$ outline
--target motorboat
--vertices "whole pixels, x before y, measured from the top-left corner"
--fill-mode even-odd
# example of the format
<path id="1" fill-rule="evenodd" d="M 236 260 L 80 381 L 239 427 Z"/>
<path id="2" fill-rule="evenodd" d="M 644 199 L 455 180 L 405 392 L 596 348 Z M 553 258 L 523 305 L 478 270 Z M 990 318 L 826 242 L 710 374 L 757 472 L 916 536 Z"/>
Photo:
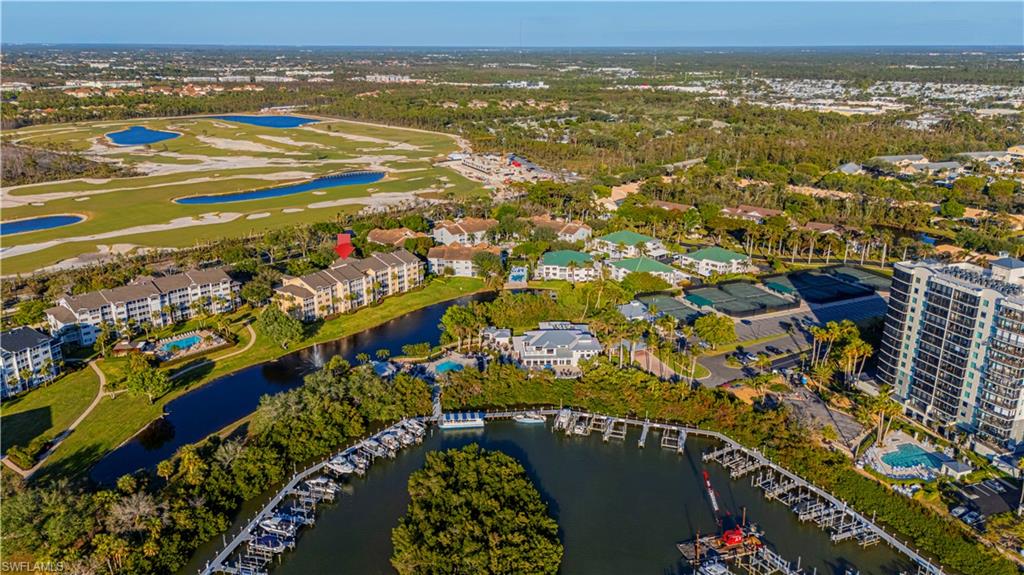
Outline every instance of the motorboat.
<path id="1" fill-rule="evenodd" d="M 294 539 L 271 534 L 266 534 L 254 538 L 249 541 L 250 548 L 271 553 L 281 553 L 286 550 L 294 547 Z"/>
<path id="2" fill-rule="evenodd" d="M 339 456 L 328 461 L 325 465 L 328 469 L 339 475 L 347 475 L 356 472 L 356 465 L 347 457 Z"/>
<path id="3" fill-rule="evenodd" d="M 269 534 L 285 537 L 294 537 L 302 524 L 294 522 L 280 514 L 278 514 L 264 519 L 259 522 L 259 527 Z"/>
<path id="4" fill-rule="evenodd" d="M 517 423 L 524 424 L 542 424 L 546 423 L 546 418 L 544 415 L 534 412 L 527 412 L 513 416 L 513 420 Z"/>

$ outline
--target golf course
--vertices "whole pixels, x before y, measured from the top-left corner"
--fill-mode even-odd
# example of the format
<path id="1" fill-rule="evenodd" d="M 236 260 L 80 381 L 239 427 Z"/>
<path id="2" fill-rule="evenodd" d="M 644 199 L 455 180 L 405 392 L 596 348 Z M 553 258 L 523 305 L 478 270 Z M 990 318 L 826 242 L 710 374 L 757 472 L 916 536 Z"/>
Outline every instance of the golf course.
<path id="1" fill-rule="evenodd" d="M 57 265 L 71 266 L 107 255 L 149 248 L 175 248 L 195 245 L 210 239 L 245 235 L 299 223 L 328 220 L 341 214 L 450 197 L 458 198 L 488 193 L 481 186 L 448 169 L 433 166 L 433 160 L 464 147 L 451 135 L 310 116 L 245 115 L 217 117 L 187 117 L 33 126 L 5 133 L 5 143 L 57 151 L 76 151 L 98 161 L 115 162 L 136 170 L 137 176 L 111 179 L 80 179 L 8 187 L 1 191 L 4 204 L 3 225 L 20 224 L 3 232 L 2 262 L 5 276 Z M 153 143 L 123 144 L 114 141 L 149 141 Z"/>

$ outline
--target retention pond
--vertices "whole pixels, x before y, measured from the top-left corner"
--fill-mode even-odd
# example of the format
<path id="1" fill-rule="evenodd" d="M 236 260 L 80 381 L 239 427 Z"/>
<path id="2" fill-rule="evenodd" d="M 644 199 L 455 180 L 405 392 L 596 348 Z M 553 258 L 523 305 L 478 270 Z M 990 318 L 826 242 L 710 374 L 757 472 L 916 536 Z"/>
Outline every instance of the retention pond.
<path id="1" fill-rule="evenodd" d="M 323 177 L 305 182 L 250 191 L 221 194 L 190 196 L 174 199 L 176 203 L 189 205 L 198 204 L 213 204 L 237 202 L 270 198 L 290 195 L 315 190 L 343 186 L 374 183 L 382 179 L 385 173 L 375 171 L 357 171 Z"/>

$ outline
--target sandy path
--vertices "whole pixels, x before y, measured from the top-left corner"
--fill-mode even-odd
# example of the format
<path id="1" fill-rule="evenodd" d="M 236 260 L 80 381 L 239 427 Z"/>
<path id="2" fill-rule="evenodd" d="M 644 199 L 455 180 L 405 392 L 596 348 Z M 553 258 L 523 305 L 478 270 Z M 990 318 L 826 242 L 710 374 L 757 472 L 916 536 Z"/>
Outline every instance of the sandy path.
<path id="1" fill-rule="evenodd" d="M 153 224 L 137 226 L 95 234 L 62 238 L 48 241 L 0 248 L 0 257 L 13 257 L 31 253 L 66 243 L 96 241 L 131 235 L 172 230 L 188 227 L 232 222 L 245 214 L 230 212 L 201 214 L 197 217 L 190 217 L 176 218 L 165 224 Z"/>
<path id="2" fill-rule="evenodd" d="M 42 193 L 38 194 L 14 196 L 10 192 L 27 186 L 18 186 L 0 190 L 0 200 L 4 207 L 12 207 L 69 198 L 82 198 L 107 193 L 123 191 L 133 191 L 174 186 L 178 186 L 215 181 L 224 181 L 238 179 L 253 179 L 273 181 L 290 180 L 298 180 L 315 177 L 316 173 L 293 170 L 263 174 L 239 174 L 223 177 L 202 176 L 174 182 L 83 191 Z M 89 183 L 107 183 L 112 180 L 81 180 L 77 180 Z M 29 186 L 39 186 L 39 184 L 30 184 Z"/>
<path id="3" fill-rule="evenodd" d="M 351 134 L 343 132 L 323 130 L 307 126 L 299 129 L 306 130 L 329 136 L 340 137 L 352 141 L 380 144 L 385 145 L 392 149 L 408 151 L 420 151 L 424 148 L 412 144 L 383 139 L 374 137 Z"/>
<path id="4" fill-rule="evenodd" d="M 206 144 L 216 148 L 233 151 L 262 152 L 288 154 L 288 152 L 275 147 L 269 146 L 255 142 L 243 140 L 238 140 L 200 135 L 195 135 L 196 139 Z"/>
<path id="5" fill-rule="evenodd" d="M 283 136 L 257 135 L 258 138 L 277 143 L 301 147 L 323 148 L 327 148 L 327 146 L 314 142 L 303 141 L 295 140 L 291 138 Z"/>

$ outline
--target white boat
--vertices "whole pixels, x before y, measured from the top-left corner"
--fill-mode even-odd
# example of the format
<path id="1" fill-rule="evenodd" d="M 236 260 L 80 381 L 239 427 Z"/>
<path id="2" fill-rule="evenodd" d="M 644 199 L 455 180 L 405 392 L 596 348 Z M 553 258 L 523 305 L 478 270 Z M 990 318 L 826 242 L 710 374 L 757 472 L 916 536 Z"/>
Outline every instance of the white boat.
<path id="1" fill-rule="evenodd" d="M 285 537 L 293 537 L 298 532 L 300 524 L 299 524 L 279 515 L 277 515 L 261 520 L 259 523 L 260 528 L 270 534 Z"/>
<path id="2" fill-rule="evenodd" d="M 722 563 L 716 560 L 715 561 L 702 564 L 697 570 L 697 575 L 732 575 L 728 568 Z"/>
<path id="3" fill-rule="evenodd" d="M 395 434 L 389 432 L 382 434 L 378 437 L 379 442 L 387 448 L 393 450 L 395 450 L 401 447 L 400 442 Z"/>
<path id="4" fill-rule="evenodd" d="M 573 429 L 573 433 L 577 435 L 585 435 L 587 431 L 586 425 L 582 423 L 576 423 Z"/>
<path id="5" fill-rule="evenodd" d="M 290 548 L 294 548 L 294 540 L 290 538 L 282 537 L 275 535 L 263 535 L 250 540 L 249 547 L 253 549 L 274 553 L 280 553 Z"/>
<path id="6" fill-rule="evenodd" d="M 527 424 L 542 424 L 546 423 L 546 418 L 544 415 L 534 412 L 526 412 L 526 413 L 514 415 L 513 419 L 516 423 Z"/>
<path id="7" fill-rule="evenodd" d="M 481 428 L 484 427 L 485 422 L 483 413 L 471 412 L 453 412 L 451 413 L 445 413 L 439 423 L 439 427 L 443 430 L 451 430 Z"/>
<path id="8" fill-rule="evenodd" d="M 347 475 L 356 471 L 356 465 L 351 462 L 348 457 L 340 456 L 329 461 L 326 465 L 327 468 L 340 475 Z"/>

